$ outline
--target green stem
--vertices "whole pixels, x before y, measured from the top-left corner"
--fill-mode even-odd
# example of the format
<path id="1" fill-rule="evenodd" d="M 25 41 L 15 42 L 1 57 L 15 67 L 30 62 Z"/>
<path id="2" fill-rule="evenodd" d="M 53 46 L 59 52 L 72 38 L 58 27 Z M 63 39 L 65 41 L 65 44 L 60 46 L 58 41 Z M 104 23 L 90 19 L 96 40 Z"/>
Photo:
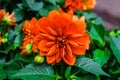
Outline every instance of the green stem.
<path id="1" fill-rule="evenodd" d="M 99 75 L 95 75 L 97 76 L 97 80 L 101 80 Z"/>

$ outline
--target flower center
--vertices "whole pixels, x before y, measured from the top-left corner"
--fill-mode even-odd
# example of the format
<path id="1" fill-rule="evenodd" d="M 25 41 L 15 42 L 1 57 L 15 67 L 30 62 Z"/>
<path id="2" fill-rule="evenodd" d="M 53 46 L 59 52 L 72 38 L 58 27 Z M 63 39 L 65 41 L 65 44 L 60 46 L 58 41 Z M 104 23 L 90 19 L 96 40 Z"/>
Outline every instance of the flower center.
<path id="1" fill-rule="evenodd" d="M 66 38 L 63 36 L 58 36 L 56 39 L 57 43 L 59 46 L 60 47 L 64 47 L 66 44 Z"/>

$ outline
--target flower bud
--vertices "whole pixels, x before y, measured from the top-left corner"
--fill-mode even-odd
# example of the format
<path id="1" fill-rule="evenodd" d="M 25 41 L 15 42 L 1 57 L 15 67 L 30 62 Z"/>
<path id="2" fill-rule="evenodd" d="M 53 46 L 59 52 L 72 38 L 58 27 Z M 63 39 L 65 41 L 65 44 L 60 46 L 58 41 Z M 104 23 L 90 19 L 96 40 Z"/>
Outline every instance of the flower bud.
<path id="1" fill-rule="evenodd" d="M 15 25 L 15 20 L 14 13 L 8 14 L 10 13 L 6 13 L 5 16 L 4 16 L 2 21 L 4 25 L 12 25 L 10 26 Z"/>
<path id="2" fill-rule="evenodd" d="M 2 38 L 2 43 L 4 43 L 8 42 L 8 39 L 6 38 Z"/>
<path id="3" fill-rule="evenodd" d="M 116 37 L 120 37 L 120 30 L 116 30 L 118 31 L 112 31 L 110 32 L 110 36 Z"/>
<path id="4" fill-rule="evenodd" d="M 37 63 L 43 63 L 44 61 L 44 57 L 40 56 L 41 55 L 37 55 L 34 57 L 34 61 Z"/>
<path id="5" fill-rule="evenodd" d="M 26 44 L 24 48 L 22 50 L 21 54 L 26 54 L 24 55 L 29 54 L 32 52 L 32 44 L 28 43 L 30 44 Z"/>
<path id="6" fill-rule="evenodd" d="M 116 35 L 117 34 L 113 31 L 111 31 L 110 33 L 110 37 L 111 36 L 115 37 Z"/>

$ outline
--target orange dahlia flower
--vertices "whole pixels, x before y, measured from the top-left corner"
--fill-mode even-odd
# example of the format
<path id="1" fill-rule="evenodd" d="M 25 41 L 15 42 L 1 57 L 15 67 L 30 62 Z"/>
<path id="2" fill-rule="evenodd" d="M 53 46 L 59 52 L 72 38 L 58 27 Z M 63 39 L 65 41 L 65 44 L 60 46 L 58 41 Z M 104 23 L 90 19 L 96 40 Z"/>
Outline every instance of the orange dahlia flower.
<path id="1" fill-rule="evenodd" d="M 89 35 L 85 33 L 86 25 L 86 23 L 82 21 L 80 21 L 82 20 L 75 17 L 77 16 L 73 16 L 73 13 L 71 11 L 67 13 L 60 11 L 59 11 L 54 10 L 49 13 L 48 17 L 42 17 L 39 21 L 39 28 L 41 40 L 39 44 L 40 54 L 42 56 L 46 56 L 47 63 L 49 64 L 53 64 L 58 63 L 62 60 L 69 65 L 74 65 L 74 64 L 76 61 L 76 55 L 84 55 L 86 50 L 87 49 L 89 48 L 90 38 L 89 40 Z"/>
<path id="2" fill-rule="evenodd" d="M 8 14 L 10 13 L 6 13 L 3 18 L 3 20 L 7 22 L 7 24 L 13 26 L 11 25 L 15 25 L 15 20 L 14 13 Z"/>
<path id="3" fill-rule="evenodd" d="M 73 10 L 74 11 L 79 9 L 82 10 L 89 10 L 94 8 L 96 4 L 96 0 L 65 0 L 65 8 L 67 8 L 69 10 Z"/>
<path id="4" fill-rule="evenodd" d="M 1 9 L 0 12 L 0 21 L 7 22 L 5 24 L 13 26 L 11 25 L 15 25 L 15 20 L 14 13 L 8 14 L 10 13 L 6 13 L 4 9 Z"/>
<path id="5" fill-rule="evenodd" d="M 32 50 L 36 52 L 38 51 L 38 44 L 34 43 L 34 39 L 36 38 L 38 33 L 39 33 L 38 30 L 38 26 L 40 25 L 36 24 L 39 22 L 34 18 L 33 17 L 31 21 L 26 20 L 28 21 L 25 21 L 25 23 L 22 28 L 22 29 L 25 34 L 24 39 L 23 37 L 23 42 L 21 47 L 22 51 L 21 53 L 24 54 L 28 54 L 29 52 L 28 50 L 27 52 L 26 45 L 31 44 L 32 44 Z M 31 51 L 30 50 L 30 52 L 31 52 Z"/>

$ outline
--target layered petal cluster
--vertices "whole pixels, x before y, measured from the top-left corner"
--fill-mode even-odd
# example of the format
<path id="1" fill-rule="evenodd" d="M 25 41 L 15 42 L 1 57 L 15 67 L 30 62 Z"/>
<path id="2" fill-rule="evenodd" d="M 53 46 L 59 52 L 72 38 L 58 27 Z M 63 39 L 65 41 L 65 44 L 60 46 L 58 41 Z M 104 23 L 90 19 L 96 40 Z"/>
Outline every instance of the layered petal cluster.
<path id="1" fill-rule="evenodd" d="M 39 41 L 39 45 L 40 55 L 42 56 L 46 56 L 47 63 L 49 64 L 53 64 L 58 63 L 62 60 L 69 65 L 74 65 L 74 64 L 76 60 L 76 55 L 84 55 L 87 48 L 88 50 L 90 42 L 89 35 L 85 33 L 86 28 L 86 24 L 83 20 L 83 18 L 81 19 L 79 19 L 75 16 L 74 16 L 72 11 L 67 12 L 69 13 L 65 13 L 61 11 L 58 11 L 54 10 L 49 13 L 48 17 L 42 17 L 39 21 L 39 28 L 38 28 L 40 33 L 39 36 L 41 40 Z M 34 41 L 37 42 L 38 44 L 38 41 Z"/>
<path id="2" fill-rule="evenodd" d="M 0 9 L 0 21 L 7 22 L 4 24 L 12 26 L 13 25 L 15 25 L 15 20 L 14 13 L 9 14 L 7 11 L 6 13 L 4 9 Z"/>
<path id="3" fill-rule="evenodd" d="M 28 44 L 31 44 L 32 46 L 32 50 L 36 52 L 38 52 L 38 42 L 37 44 L 35 43 L 34 42 L 35 37 L 36 38 L 39 33 L 38 28 L 39 24 L 38 26 L 38 21 L 34 18 L 33 17 L 31 21 L 26 20 L 28 21 L 25 21 L 24 25 L 23 25 L 22 29 L 25 34 L 23 39 L 22 46 L 21 45 L 22 52 L 20 53 L 24 54 L 28 54 L 31 50 L 29 52 L 27 48 L 29 47 Z"/>
<path id="4" fill-rule="evenodd" d="M 74 11 L 79 9 L 82 10 L 89 10 L 94 8 L 96 4 L 96 0 L 65 0 L 65 8 L 67 8 L 69 10 L 73 10 Z"/>

